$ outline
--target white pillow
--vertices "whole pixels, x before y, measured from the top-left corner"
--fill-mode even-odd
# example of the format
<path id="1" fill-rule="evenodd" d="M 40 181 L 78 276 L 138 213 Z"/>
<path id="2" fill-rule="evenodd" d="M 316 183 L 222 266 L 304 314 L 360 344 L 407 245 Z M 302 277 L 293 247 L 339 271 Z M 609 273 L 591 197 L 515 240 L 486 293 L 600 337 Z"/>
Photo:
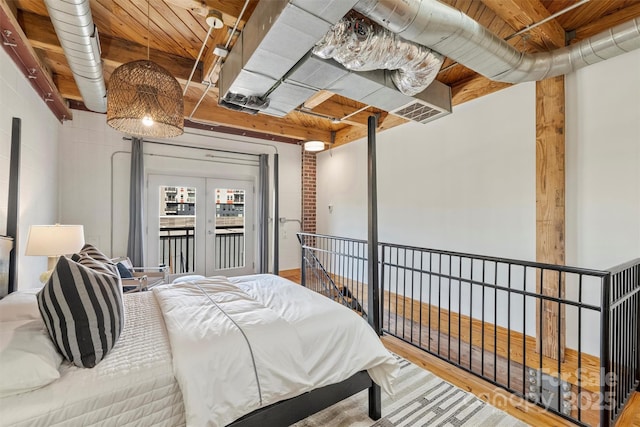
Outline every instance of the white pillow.
<path id="1" fill-rule="evenodd" d="M 0 300 L 0 322 L 20 320 L 26 320 L 41 319 L 36 297 L 37 292 L 39 292 L 41 288 L 34 288 L 13 292 Z"/>
<path id="2" fill-rule="evenodd" d="M 58 369 L 62 361 L 62 357 L 58 352 L 45 327 L 44 323 L 40 318 L 30 320 L 19 320 L 4 322 L 0 322 L 0 397 L 27 392 L 44 386 L 54 381 L 60 377 Z"/>

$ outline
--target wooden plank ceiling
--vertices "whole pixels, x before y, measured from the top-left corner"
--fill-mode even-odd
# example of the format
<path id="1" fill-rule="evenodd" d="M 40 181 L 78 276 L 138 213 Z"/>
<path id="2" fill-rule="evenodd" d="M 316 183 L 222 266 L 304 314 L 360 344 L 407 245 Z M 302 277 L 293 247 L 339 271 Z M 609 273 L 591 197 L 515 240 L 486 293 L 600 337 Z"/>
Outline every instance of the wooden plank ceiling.
<path id="1" fill-rule="evenodd" d="M 213 30 L 197 66 L 193 80 L 185 96 L 185 116 L 195 122 L 217 126 L 221 129 L 258 132 L 266 138 L 293 141 L 320 139 L 328 143 L 333 138 L 337 146 L 365 136 L 367 119 L 369 113 L 380 113 L 380 127 L 384 129 L 406 123 L 403 119 L 334 94 L 322 91 L 316 94 L 297 110 L 282 118 L 260 115 L 254 116 L 228 110 L 217 105 L 218 91 L 215 85 L 208 88 L 206 81 L 217 82 L 217 77 L 212 50 L 218 44 L 225 44 L 244 6 L 243 0 L 91 0 L 92 15 L 99 32 L 106 81 L 117 66 L 133 60 L 146 59 L 148 48 L 150 59 L 169 70 L 183 86 L 188 79 L 209 28 L 205 21 L 206 10 L 210 8 L 222 12 L 224 29 Z M 640 0 L 591 0 L 519 36 L 509 38 L 509 43 L 526 52 L 545 51 L 564 45 L 565 34 L 572 34 L 571 44 L 640 15 Z M 61 97 L 71 101 L 82 100 L 42 0 L 0 0 L 3 9 L 14 16 L 28 41 L 54 82 Z M 444 0 L 450 5 L 466 13 L 501 38 L 505 38 L 578 2 L 578 0 Z M 510 84 L 490 81 L 467 68 L 446 59 L 437 79 L 451 87 L 454 106 L 504 88 Z M 246 10 L 237 25 L 240 32 L 259 0 L 249 0 Z M 204 93 L 204 100 L 196 107 Z"/>

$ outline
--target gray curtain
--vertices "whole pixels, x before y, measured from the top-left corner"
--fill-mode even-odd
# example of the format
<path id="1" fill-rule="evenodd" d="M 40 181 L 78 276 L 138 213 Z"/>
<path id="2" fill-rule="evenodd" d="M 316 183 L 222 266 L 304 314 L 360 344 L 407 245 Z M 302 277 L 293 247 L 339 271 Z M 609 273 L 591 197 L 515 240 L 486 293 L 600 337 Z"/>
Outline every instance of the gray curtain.
<path id="1" fill-rule="evenodd" d="M 258 233 L 259 255 L 259 273 L 268 273 L 268 248 L 268 235 L 269 231 L 268 222 L 268 188 L 269 184 L 268 173 L 268 154 L 260 154 L 259 159 L 259 182 L 258 205 L 259 227 Z"/>
<path id="2" fill-rule="evenodd" d="M 144 240 L 144 214 L 143 209 L 144 175 L 143 143 L 140 138 L 132 138 L 131 161 L 131 174 L 130 185 L 129 208 L 129 230 L 127 251 L 127 255 L 135 266 L 144 266 L 144 250 L 143 246 Z"/>

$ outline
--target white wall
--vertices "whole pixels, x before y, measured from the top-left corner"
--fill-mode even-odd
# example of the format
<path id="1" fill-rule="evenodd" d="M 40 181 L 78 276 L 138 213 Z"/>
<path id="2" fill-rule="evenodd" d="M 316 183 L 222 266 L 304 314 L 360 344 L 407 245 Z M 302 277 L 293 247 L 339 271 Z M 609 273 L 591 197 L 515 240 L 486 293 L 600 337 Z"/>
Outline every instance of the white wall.
<path id="1" fill-rule="evenodd" d="M 19 205 L 18 268 L 18 289 L 40 286 L 38 277 L 47 267 L 46 257 L 24 256 L 29 226 L 36 224 L 52 224 L 57 222 L 58 154 L 58 132 L 59 122 L 3 49 L 0 49 L 0 234 L 6 234 L 7 205 L 12 118 L 17 117 L 21 119 L 21 151 Z"/>
<path id="2" fill-rule="evenodd" d="M 128 155 L 120 153 L 114 155 L 114 215 L 113 232 L 114 238 L 112 243 L 111 207 L 112 155 L 117 152 L 130 152 L 130 142 L 121 139 L 124 135 L 107 126 L 104 115 L 74 110 L 74 120 L 65 123 L 60 132 L 60 157 L 71 159 L 61 170 L 60 181 L 60 196 L 61 216 L 64 221 L 82 223 L 85 227 L 86 240 L 95 244 L 106 252 L 110 252 L 113 245 L 113 256 L 126 254 L 126 234 L 128 230 Z M 300 171 L 300 147 L 295 145 L 202 131 L 187 130 L 197 134 L 186 134 L 167 142 L 203 147 L 216 148 L 242 152 L 274 154 L 276 147 L 279 154 L 280 204 L 280 217 L 299 218 L 301 202 Z M 299 245 L 295 237 L 298 223 L 287 223 L 280 229 L 280 269 L 297 268 L 299 263 Z M 185 175 L 221 177 L 238 172 L 238 168 L 220 163 L 210 166 L 210 172 L 204 171 L 202 162 L 193 162 L 191 167 L 184 171 Z M 156 173 L 163 171 L 178 174 L 176 167 L 177 162 L 166 159 L 146 157 L 148 171 Z M 196 150 L 185 148 L 169 148 L 145 144 L 145 152 L 167 155 L 193 157 Z M 247 171 L 241 171 L 242 175 L 247 175 Z M 198 156 L 205 156 L 200 150 Z"/>
<path id="3" fill-rule="evenodd" d="M 378 200 L 380 241 L 535 261 L 536 246 L 535 215 L 535 83 L 525 83 L 456 107 L 453 114 L 426 125 L 406 124 L 378 134 Z M 566 256 L 568 265 L 598 269 L 605 269 L 640 256 L 640 82 L 640 51 L 635 51 L 567 75 L 566 82 Z M 318 155 L 318 233 L 366 239 L 367 230 L 366 169 L 366 143 L 364 139 Z M 583 312 L 583 350 L 598 355 L 598 316 Z M 577 311 L 569 307 L 566 311 L 568 347 L 576 348 Z M 599 284 L 585 279 L 582 301 L 599 305 Z M 535 335 L 535 307 L 527 304 L 527 334 Z M 577 297 L 577 280 L 567 281 L 567 297 Z M 521 313 L 512 312 L 512 327 L 521 331 Z M 498 324 L 505 324 L 504 304 L 499 301 Z M 473 316 L 478 318 L 483 311 L 479 301 L 474 301 Z M 490 303 L 484 310 L 486 320 L 493 321 L 493 307 Z M 455 285 L 452 291 L 453 302 L 458 299 Z M 443 292 L 445 305 L 448 298 L 445 285 Z M 329 212 L 328 205 L 333 205 L 333 213 Z"/>
<path id="4" fill-rule="evenodd" d="M 640 49 L 582 69 L 566 77 L 566 185 L 567 263 L 592 268 L 605 269 L 640 256 Z"/>
<path id="5" fill-rule="evenodd" d="M 453 114 L 426 125 L 410 123 L 379 133 L 377 137 L 379 232 L 380 241 L 490 255 L 535 259 L 535 85 L 529 82 L 456 107 Z M 318 155 L 318 232 L 349 237 L 366 238 L 367 225 L 366 174 L 367 148 L 364 139 Z M 333 204 L 333 213 L 329 213 L 328 204 Z"/>

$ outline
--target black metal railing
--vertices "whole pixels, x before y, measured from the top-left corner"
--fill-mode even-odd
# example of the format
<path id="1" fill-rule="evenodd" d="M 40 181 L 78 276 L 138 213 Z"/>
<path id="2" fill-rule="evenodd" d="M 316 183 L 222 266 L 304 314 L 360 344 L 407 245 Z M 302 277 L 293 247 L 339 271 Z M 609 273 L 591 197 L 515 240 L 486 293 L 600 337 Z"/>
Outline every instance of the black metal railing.
<path id="1" fill-rule="evenodd" d="M 215 239 L 215 268 L 218 270 L 244 267 L 245 263 L 245 244 L 244 229 L 230 229 L 221 230 L 217 228 Z"/>
<path id="2" fill-rule="evenodd" d="M 398 338 L 512 393 L 535 403 L 579 425 L 612 426 L 640 381 L 638 315 L 640 308 L 639 260 L 605 271 L 593 270 L 382 243 L 379 247 L 379 267 L 380 319 L 383 332 Z M 367 242 L 360 240 L 301 233 L 299 237 L 302 247 L 302 284 L 329 279 L 339 288 L 345 287 L 361 302 L 367 302 Z"/>
<path id="3" fill-rule="evenodd" d="M 355 296 L 351 292 L 347 286 L 339 286 L 334 279 L 340 280 L 343 276 L 337 276 L 328 273 L 317 256 L 318 255 L 324 258 L 327 254 L 323 251 L 316 254 L 308 252 L 306 257 L 302 260 L 304 267 L 301 273 L 304 277 L 302 280 L 306 287 L 359 312 L 365 317 L 366 314 Z"/>
<path id="4" fill-rule="evenodd" d="M 195 271 L 195 227 L 162 227 L 160 230 L 160 252 L 161 264 L 170 266 L 170 273 L 187 273 Z"/>
<path id="5" fill-rule="evenodd" d="M 602 370 L 605 376 L 603 380 L 603 395 L 613 397 L 607 402 L 610 407 L 610 420 L 615 421 L 621 414 L 626 404 L 635 390 L 640 390 L 640 260 L 634 260 L 616 267 L 609 270 L 607 290 L 603 292 L 604 315 L 602 321 L 604 333 L 602 341 L 603 345 Z"/>
<path id="6" fill-rule="evenodd" d="M 166 227 L 160 228 L 160 257 L 162 265 L 168 265 L 171 273 L 191 273 L 196 271 L 195 242 L 195 227 L 188 226 L 186 227 Z M 244 229 L 229 229 L 216 229 L 215 242 L 215 268 L 219 270 L 226 269 L 244 267 L 245 261 L 245 242 Z"/>

